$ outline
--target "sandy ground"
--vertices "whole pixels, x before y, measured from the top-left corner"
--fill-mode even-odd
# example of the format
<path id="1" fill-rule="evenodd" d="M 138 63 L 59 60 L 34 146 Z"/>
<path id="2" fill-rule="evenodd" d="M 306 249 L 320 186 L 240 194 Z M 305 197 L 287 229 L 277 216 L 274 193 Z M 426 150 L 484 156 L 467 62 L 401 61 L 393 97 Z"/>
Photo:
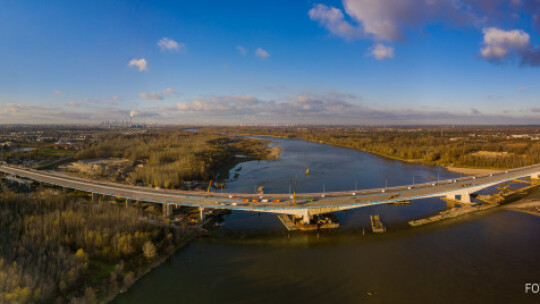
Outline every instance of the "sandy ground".
<path id="1" fill-rule="evenodd" d="M 467 175 L 479 175 L 492 173 L 501 171 L 503 170 L 489 169 L 467 168 L 451 167 L 450 167 L 445 167 L 450 171 L 460 173 Z"/>
<path id="2" fill-rule="evenodd" d="M 78 174 L 81 174 L 86 177 L 107 177 L 116 176 L 119 174 L 124 174 L 126 170 L 130 169 L 132 165 L 132 161 L 125 159 L 112 158 L 108 159 L 92 159 L 80 160 L 63 165 L 59 167 L 59 169 Z"/>
<path id="3" fill-rule="evenodd" d="M 536 188 L 531 194 L 524 198 L 514 203 L 505 206 L 505 209 L 517 211 L 524 212 L 540 216 L 540 188 Z"/>
<path id="4" fill-rule="evenodd" d="M 279 159 L 282 149 L 280 146 L 276 146 L 269 149 L 270 151 L 268 157 L 270 159 Z"/>

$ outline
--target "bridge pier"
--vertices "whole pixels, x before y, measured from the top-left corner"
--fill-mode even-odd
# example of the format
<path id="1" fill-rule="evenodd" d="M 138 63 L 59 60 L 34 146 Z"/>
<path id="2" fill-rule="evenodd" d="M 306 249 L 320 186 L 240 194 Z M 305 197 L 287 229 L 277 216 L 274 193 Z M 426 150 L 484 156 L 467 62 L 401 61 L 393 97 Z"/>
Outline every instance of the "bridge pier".
<path id="1" fill-rule="evenodd" d="M 310 224 L 311 218 L 310 214 L 309 213 L 309 209 L 305 209 L 302 217 L 302 220 L 304 224 Z"/>
<path id="2" fill-rule="evenodd" d="M 534 179 L 540 179 L 540 174 L 538 173 L 534 174 L 533 174 L 530 176 L 531 180 Z"/>
<path id="3" fill-rule="evenodd" d="M 471 197 L 468 191 L 463 191 L 463 192 L 451 194 L 448 194 L 444 197 L 448 200 L 453 201 L 458 201 L 462 203 L 471 203 Z M 457 198 L 458 194 L 460 197 L 460 199 Z"/>
<path id="4" fill-rule="evenodd" d="M 461 193 L 461 197 L 460 202 L 465 203 L 471 203 L 471 198 L 470 194 L 466 191 Z"/>
<path id="5" fill-rule="evenodd" d="M 166 216 L 168 217 L 172 215 L 173 211 L 171 204 L 167 203 L 163 203 L 162 205 L 163 211 L 164 216 Z"/>

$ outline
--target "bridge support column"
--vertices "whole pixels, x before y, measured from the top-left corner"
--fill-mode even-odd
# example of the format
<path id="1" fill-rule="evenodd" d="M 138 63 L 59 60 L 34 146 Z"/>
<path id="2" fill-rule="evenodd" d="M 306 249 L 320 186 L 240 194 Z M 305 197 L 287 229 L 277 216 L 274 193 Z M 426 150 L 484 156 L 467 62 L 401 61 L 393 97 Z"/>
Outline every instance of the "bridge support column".
<path id="1" fill-rule="evenodd" d="M 309 215 L 309 210 L 307 209 L 306 208 L 302 217 L 302 220 L 303 224 L 310 224 L 311 218 L 310 213 Z"/>
<path id="2" fill-rule="evenodd" d="M 203 207 L 199 207 L 200 215 L 200 219 L 202 223 L 205 219 L 205 208 Z"/>
<path id="3" fill-rule="evenodd" d="M 163 205 L 162 203 L 163 213 L 166 217 L 167 215 L 167 217 L 172 215 L 172 208 L 171 204 L 165 203 Z"/>
<path id="4" fill-rule="evenodd" d="M 125 207 L 127 207 L 131 206 L 131 200 L 127 199 L 125 201 Z"/>
<path id="5" fill-rule="evenodd" d="M 470 194 L 466 191 L 462 193 L 461 192 L 461 197 L 460 201 L 463 203 L 471 203 L 471 199 Z"/>
<path id="6" fill-rule="evenodd" d="M 537 174 L 533 174 L 529 177 L 532 179 L 540 179 L 540 174 L 536 173 Z"/>
<path id="7" fill-rule="evenodd" d="M 456 200 L 456 195 L 454 194 L 448 194 L 447 196 L 446 194 L 446 199 L 451 200 Z"/>

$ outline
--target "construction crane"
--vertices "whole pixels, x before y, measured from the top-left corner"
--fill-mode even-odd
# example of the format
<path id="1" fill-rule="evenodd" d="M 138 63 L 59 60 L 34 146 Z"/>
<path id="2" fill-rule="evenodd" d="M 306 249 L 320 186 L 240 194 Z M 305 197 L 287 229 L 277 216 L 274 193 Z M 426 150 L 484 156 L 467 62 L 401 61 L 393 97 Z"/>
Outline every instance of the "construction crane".
<path id="1" fill-rule="evenodd" d="M 211 186 L 212 184 L 212 180 L 210 180 L 209 185 L 207 191 L 208 194 L 210 191 Z"/>
<path id="2" fill-rule="evenodd" d="M 292 204 L 296 204 L 295 196 L 296 192 L 297 182 L 298 176 L 296 176 L 294 185 L 294 189 L 292 201 Z"/>

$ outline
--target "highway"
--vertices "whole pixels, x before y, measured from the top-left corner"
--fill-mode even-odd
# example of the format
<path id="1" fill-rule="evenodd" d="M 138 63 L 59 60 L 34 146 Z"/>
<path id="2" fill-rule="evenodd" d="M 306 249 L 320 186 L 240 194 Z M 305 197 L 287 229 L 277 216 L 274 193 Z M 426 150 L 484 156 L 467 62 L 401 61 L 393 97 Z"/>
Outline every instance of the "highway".
<path id="1" fill-rule="evenodd" d="M 296 203 L 293 204 L 290 194 L 263 194 L 263 203 L 259 194 L 233 193 L 208 193 L 200 191 L 186 191 L 161 189 L 92 180 L 76 177 L 52 171 L 41 171 L 4 164 L 0 166 L 2 172 L 44 183 L 77 190 L 132 200 L 197 207 L 293 214 L 298 214 L 310 209 L 310 214 L 350 209 L 379 204 L 433 197 L 440 197 L 450 195 L 467 195 L 491 186 L 518 178 L 529 177 L 540 173 L 540 164 L 491 174 L 450 179 L 421 184 L 353 191 L 318 193 L 296 193 Z M 278 199 L 280 202 L 271 202 Z"/>

